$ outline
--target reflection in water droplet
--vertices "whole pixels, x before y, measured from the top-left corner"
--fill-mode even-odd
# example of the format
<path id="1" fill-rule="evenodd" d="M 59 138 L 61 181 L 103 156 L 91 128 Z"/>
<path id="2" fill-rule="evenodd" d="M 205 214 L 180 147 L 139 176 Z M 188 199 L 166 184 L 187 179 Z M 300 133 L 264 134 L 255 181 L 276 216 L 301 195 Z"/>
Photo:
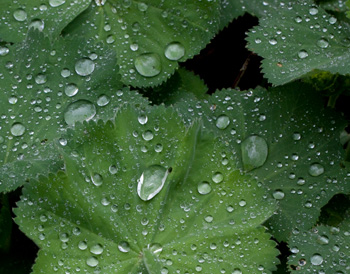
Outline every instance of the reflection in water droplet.
<path id="1" fill-rule="evenodd" d="M 139 74 L 146 77 L 152 77 L 158 75 L 161 71 L 162 67 L 160 57 L 155 53 L 145 53 L 135 58 L 134 65 Z"/>
<path id="2" fill-rule="evenodd" d="M 275 190 L 273 193 L 273 197 L 278 200 L 280 200 L 284 198 L 285 194 L 282 190 Z"/>
<path id="3" fill-rule="evenodd" d="M 308 171 L 310 175 L 315 177 L 319 176 L 324 173 L 324 168 L 321 164 L 317 163 L 315 163 L 311 165 L 310 166 Z"/>
<path id="4" fill-rule="evenodd" d="M 98 264 L 99 263 L 96 257 L 90 257 L 86 260 L 86 264 L 91 267 L 96 267 Z"/>
<path id="5" fill-rule="evenodd" d="M 222 115 L 218 117 L 216 123 L 216 127 L 220 129 L 224 129 L 227 128 L 230 123 L 230 119 L 226 115 Z"/>
<path id="6" fill-rule="evenodd" d="M 163 145 L 159 143 L 155 145 L 154 150 L 158 153 L 162 152 L 163 148 Z"/>
<path id="7" fill-rule="evenodd" d="M 318 40 L 317 45 L 318 47 L 323 48 L 327 48 L 329 44 L 329 43 L 326 39 L 322 38 L 323 39 Z"/>
<path id="8" fill-rule="evenodd" d="M 240 206 L 243 207 L 246 205 L 246 201 L 245 200 L 241 200 L 239 203 Z"/>
<path id="9" fill-rule="evenodd" d="M 27 13 L 22 9 L 18 9 L 16 10 L 15 10 L 13 15 L 16 20 L 21 22 L 26 20 L 27 18 Z"/>
<path id="10" fill-rule="evenodd" d="M 118 247 L 119 251 L 124 252 L 122 253 L 126 253 L 130 251 L 130 247 L 128 242 L 124 241 L 120 241 L 122 242 L 119 242 Z"/>
<path id="11" fill-rule="evenodd" d="M 323 261 L 323 257 L 319 254 L 315 254 L 311 257 L 310 261 L 312 265 L 321 265 Z"/>
<path id="12" fill-rule="evenodd" d="M 29 28 L 33 28 L 41 32 L 42 31 L 44 30 L 44 21 L 37 19 L 33 20 L 29 25 Z"/>
<path id="13" fill-rule="evenodd" d="M 100 173 L 95 173 L 91 178 L 94 185 L 97 186 L 98 186 L 102 185 L 103 181 L 103 179 L 102 175 L 98 174 Z"/>
<path id="14" fill-rule="evenodd" d="M 308 56 L 308 55 L 307 51 L 303 50 L 302 50 L 298 52 L 298 57 L 301 59 L 307 58 Z"/>
<path id="15" fill-rule="evenodd" d="M 162 251 L 163 250 L 162 245 L 161 245 L 158 243 L 153 243 L 148 245 L 148 249 L 154 254 L 157 256 L 159 256 Z"/>
<path id="16" fill-rule="evenodd" d="M 138 118 L 138 122 L 142 125 L 146 124 L 148 120 L 148 117 L 145 115 L 140 115 Z"/>
<path id="17" fill-rule="evenodd" d="M 293 140 L 297 141 L 301 139 L 301 134 L 296 132 L 293 134 Z"/>
<path id="18" fill-rule="evenodd" d="M 94 104 L 87 100 L 79 100 L 70 104 L 67 108 L 64 114 L 64 118 L 65 122 L 69 125 L 73 125 L 77 122 L 83 122 L 84 120 L 87 121 L 93 118 L 96 114 L 96 108 Z"/>
<path id="19" fill-rule="evenodd" d="M 181 59 L 184 55 L 185 53 L 185 49 L 182 44 L 177 42 L 173 42 L 168 45 L 165 50 L 165 55 L 167 59 L 176 61 L 177 60 Z"/>
<path id="20" fill-rule="evenodd" d="M 264 164 L 267 158 L 268 154 L 268 146 L 266 142 L 262 137 L 253 135 L 247 138 L 242 142 L 241 147 L 242 155 L 242 159 L 244 167 L 245 170 L 248 171 L 261 166 Z"/>
<path id="21" fill-rule="evenodd" d="M 9 53 L 9 49 L 6 47 L 4 47 L 0 46 L 0 56 L 4 56 L 8 54 Z"/>
<path id="22" fill-rule="evenodd" d="M 198 192 L 203 195 L 210 193 L 212 189 L 209 183 L 205 181 L 201 182 L 200 182 L 197 187 Z"/>
<path id="23" fill-rule="evenodd" d="M 142 200 L 147 201 L 151 199 L 161 191 L 164 185 L 168 175 L 169 174 L 168 169 L 162 166 L 158 165 L 152 165 L 145 169 L 140 178 L 138 181 L 137 191 L 138 195 Z"/>
<path id="24" fill-rule="evenodd" d="M 271 45 L 276 45 L 277 43 L 278 42 L 274 39 L 270 39 L 269 42 Z"/>
<path id="25" fill-rule="evenodd" d="M 87 248 L 87 243 L 84 241 L 80 241 L 78 244 L 78 248 L 81 250 L 86 250 Z"/>
<path id="26" fill-rule="evenodd" d="M 310 15 L 315 15 L 319 12 L 317 8 L 313 7 L 314 8 L 310 8 L 309 11 Z"/>
<path id="27" fill-rule="evenodd" d="M 57 7 L 64 4 L 65 2 L 65 0 L 49 0 L 49 3 L 51 7 Z"/>
<path id="28" fill-rule="evenodd" d="M 143 131 L 142 136 L 145 141 L 149 141 L 152 140 L 154 136 L 153 135 L 152 131 L 148 130 L 144 132 Z"/>
<path id="29" fill-rule="evenodd" d="M 96 244 L 90 248 L 90 252 L 93 254 L 98 255 L 103 253 L 103 249 L 104 250 L 102 245 L 100 244 Z"/>
<path id="30" fill-rule="evenodd" d="M 68 84 L 65 88 L 65 94 L 70 97 L 75 96 L 78 92 L 79 91 L 78 87 L 74 84 Z"/>
<path id="31" fill-rule="evenodd" d="M 81 76 L 85 76 L 89 75 L 94 71 L 95 67 L 95 63 L 91 60 L 87 58 L 83 58 L 83 59 L 78 60 L 75 65 L 75 70 L 77 74 Z"/>
<path id="32" fill-rule="evenodd" d="M 212 178 L 213 182 L 217 183 L 221 183 L 222 182 L 224 177 L 223 177 L 222 173 L 218 172 L 215 172 L 217 173 L 213 174 Z"/>
<path id="33" fill-rule="evenodd" d="M 18 100 L 19 99 L 15 96 L 11 96 L 10 98 L 9 96 L 8 102 L 11 104 L 16 104 Z"/>
<path id="34" fill-rule="evenodd" d="M 12 135 L 15 136 L 21 136 L 23 135 L 25 131 L 25 127 L 20 123 L 14 123 L 11 128 L 10 130 Z"/>
<path id="35" fill-rule="evenodd" d="M 105 95 L 100 95 L 102 96 L 99 96 L 97 101 L 97 105 L 102 107 L 103 106 L 109 105 L 108 104 L 110 101 L 109 97 Z"/>

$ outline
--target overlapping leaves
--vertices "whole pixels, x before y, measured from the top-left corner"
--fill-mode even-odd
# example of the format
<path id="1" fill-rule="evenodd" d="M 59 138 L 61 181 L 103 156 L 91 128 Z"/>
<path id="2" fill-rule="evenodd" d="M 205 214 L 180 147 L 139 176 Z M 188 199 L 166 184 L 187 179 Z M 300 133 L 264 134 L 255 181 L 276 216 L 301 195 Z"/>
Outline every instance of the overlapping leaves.
<path id="1" fill-rule="evenodd" d="M 92 122 L 80 126 L 66 136 L 67 145 L 63 147 L 66 170 L 27 185 L 23 188 L 23 196 L 15 212 L 17 216 L 16 221 L 22 229 L 41 249 L 32 273 L 40 273 L 44 269 L 49 272 L 62 273 L 69 271 L 116 273 L 161 273 L 190 272 L 215 273 L 219 272 L 236 273 L 253 273 L 270 272 L 276 263 L 274 244 L 260 225 L 271 215 L 274 209 L 274 203 L 266 197 L 264 188 L 249 176 L 241 174 L 236 168 L 233 156 L 224 156 L 227 150 L 216 139 L 202 131 L 199 121 L 186 128 L 173 109 L 160 107 L 151 109 L 136 109 L 126 108 L 118 113 L 114 123 Z M 159 193 L 147 201 L 138 192 L 140 183 L 147 185 L 156 184 L 165 179 Z M 163 173 L 152 173 L 154 169 Z M 153 177 L 145 174 L 151 171 Z"/>
<path id="2" fill-rule="evenodd" d="M 339 140 L 340 133 L 345 126 L 345 121 L 334 112 L 327 110 L 323 110 L 323 103 L 317 92 L 307 85 L 293 84 L 268 91 L 259 89 L 245 93 L 233 90 L 226 90 L 215 93 L 211 98 L 200 103 L 195 100 L 180 103 L 176 106 L 183 115 L 184 120 L 189 121 L 198 117 L 204 117 L 204 125 L 217 133 L 227 145 L 227 157 L 233 154 L 237 156 L 240 162 L 239 166 L 263 182 L 270 190 L 270 196 L 279 201 L 280 206 L 277 213 L 267 222 L 278 240 L 286 240 L 294 229 L 308 229 L 313 226 L 319 216 L 320 208 L 328 202 L 334 194 L 342 192 L 349 193 L 349 173 L 341 167 L 344 153 Z"/>

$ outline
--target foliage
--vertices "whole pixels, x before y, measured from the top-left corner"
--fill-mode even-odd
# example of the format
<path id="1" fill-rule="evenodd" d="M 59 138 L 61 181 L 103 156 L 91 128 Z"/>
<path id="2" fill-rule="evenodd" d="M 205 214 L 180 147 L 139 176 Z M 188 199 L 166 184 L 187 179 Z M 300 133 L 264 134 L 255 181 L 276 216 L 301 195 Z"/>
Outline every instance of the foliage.
<path id="1" fill-rule="evenodd" d="M 0 105 L 2 110 L 0 122 L 0 236 L 1 272 L 8 273 L 44 273 L 215 273 L 312 273 L 348 273 L 350 169 L 350 146 L 348 129 L 350 72 L 350 1 L 336 0 L 247 1 L 243 0 L 147 0 L 77 0 L 15 1 L 3 0 L 0 4 Z M 246 13 L 256 16 L 260 23 L 247 33 L 247 59 L 234 79 L 234 86 L 212 91 L 205 85 L 206 77 L 188 70 L 186 60 L 206 57 L 201 51 L 234 20 L 239 20 Z M 263 58 L 261 67 L 266 81 L 252 82 L 251 89 L 240 91 L 240 81 L 258 54 Z M 35 252 L 40 248 L 34 263 L 27 254 Z M 232 65 L 229 60 L 223 60 L 223 67 Z"/>

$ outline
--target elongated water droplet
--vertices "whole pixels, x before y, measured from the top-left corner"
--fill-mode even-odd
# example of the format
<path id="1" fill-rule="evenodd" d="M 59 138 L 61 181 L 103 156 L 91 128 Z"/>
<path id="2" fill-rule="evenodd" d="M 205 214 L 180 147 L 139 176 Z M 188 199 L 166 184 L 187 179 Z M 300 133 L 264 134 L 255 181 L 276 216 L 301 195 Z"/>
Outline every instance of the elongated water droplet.
<path id="1" fill-rule="evenodd" d="M 11 128 L 10 130 L 12 135 L 15 136 L 22 136 L 24 134 L 25 130 L 25 126 L 24 126 L 20 123 L 14 123 Z"/>
<path id="2" fill-rule="evenodd" d="M 198 183 L 197 189 L 200 194 L 205 195 L 210 193 L 212 189 L 209 183 L 205 181 Z"/>
<path id="3" fill-rule="evenodd" d="M 128 242 L 124 241 L 120 241 L 122 242 L 119 242 L 118 247 L 119 251 L 124 252 L 122 253 L 126 253 L 130 251 L 130 247 Z"/>
<path id="4" fill-rule="evenodd" d="M 83 59 L 78 60 L 75 65 L 75 70 L 77 74 L 81 76 L 85 76 L 89 75 L 94 71 L 95 67 L 95 65 L 93 61 L 87 58 L 83 58 Z"/>
<path id="5" fill-rule="evenodd" d="M 77 122 L 83 122 L 84 120 L 87 121 L 93 118 L 96 114 L 96 108 L 94 104 L 87 100 L 79 100 L 70 104 L 67 108 L 64 114 L 64 118 L 65 122 L 69 125 L 73 125 Z"/>
<path id="6" fill-rule="evenodd" d="M 230 121 L 229 117 L 225 115 L 222 115 L 218 117 L 216 123 L 216 127 L 220 129 L 224 129 L 227 128 L 230 123 Z"/>
<path id="7" fill-rule="evenodd" d="M 185 49 L 182 44 L 177 42 L 173 42 L 166 46 L 165 53 L 164 53 L 167 59 L 176 61 L 180 59 L 184 56 L 185 52 Z"/>
<path id="8" fill-rule="evenodd" d="M 273 192 L 273 196 L 276 200 L 280 200 L 283 199 L 285 195 L 283 191 L 281 190 L 276 190 Z"/>
<path id="9" fill-rule="evenodd" d="M 64 4 L 65 2 L 65 0 L 49 0 L 49 3 L 51 7 L 57 7 Z"/>
<path id="10" fill-rule="evenodd" d="M 94 185 L 98 186 L 102 185 L 103 181 L 103 179 L 102 175 L 98 174 L 100 173 L 95 173 L 91 178 Z"/>
<path id="11" fill-rule="evenodd" d="M 160 192 L 163 187 L 169 173 L 167 169 L 165 167 L 158 165 L 153 165 L 146 168 L 138 181 L 137 191 L 138 195 L 142 200 L 147 201 L 151 199 Z"/>
<path id="12" fill-rule="evenodd" d="M 242 157 L 244 168 L 247 171 L 257 168 L 261 166 L 265 163 L 266 160 L 268 155 L 268 146 L 266 142 L 262 137 L 253 135 L 247 138 L 243 141 L 241 145 Z"/>
<path id="13" fill-rule="evenodd" d="M 134 65 L 139 74 L 146 77 L 153 77 L 157 75 L 161 72 L 162 67 L 160 57 L 155 53 L 145 53 L 135 58 Z"/>
<path id="14" fill-rule="evenodd" d="M 319 176 L 324 173 L 324 168 L 321 164 L 317 163 L 313 163 L 315 164 L 310 165 L 309 169 L 309 173 L 310 175 L 315 177 Z"/>
<path id="15" fill-rule="evenodd" d="M 312 265 L 321 265 L 323 261 L 323 257 L 319 254 L 315 254 L 311 257 L 310 261 Z"/>
<path id="16" fill-rule="evenodd" d="M 27 18 L 27 13 L 22 9 L 18 9 L 14 11 L 13 15 L 16 20 L 21 22 L 26 20 Z"/>
<path id="17" fill-rule="evenodd" d="M 110 100 L 110 98 L 106 95 L 103 95 L 99 96 L 99 97 L 97 101 L 97 105 L 103 107 L 101 106 L 105 106 L 109 104 Z"/>

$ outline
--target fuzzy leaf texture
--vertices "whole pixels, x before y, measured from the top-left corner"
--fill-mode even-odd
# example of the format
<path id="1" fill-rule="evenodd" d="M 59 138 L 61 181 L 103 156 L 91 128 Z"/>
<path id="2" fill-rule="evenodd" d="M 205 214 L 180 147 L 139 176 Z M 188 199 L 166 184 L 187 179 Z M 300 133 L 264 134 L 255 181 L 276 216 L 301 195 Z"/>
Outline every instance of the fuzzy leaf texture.
<path id="1" fill-rule="evenodd" d="M 134 92 L 118 91 L 121 86 L 117 73 L 114 52 L 78 39 L 66 40 L 60 39 L 52 45 L 39 31 L 31 31 L 28 37 L 22 44 L 1 46 L 0 67 L 0 91 L 2 98 L 0 102 L 1 113 L 0 126 L 0 191 L 10 191 L 21 185 L 30 177 L 55 171 L 63 165 L 57 151 L 53 146 L 53 139 L 60 135 L 66 126 L 71 126 L 77 121 L 101 118 L 111 118 L 114 112 L 114 108 L 126 101 L 132 100 L 136 103 L 142 101 Z"/>
<path id="2" fill-rule="evenodd" d="M 294 1 L 287 3 L 282 3 L 278 6 L 269 6 L 265 16 L 261 18 L 260 25 L 251 30 L 247 39 L 249 43 L 248 48 L 263 57 L 262 66 L 262 71 L 270 82 L 275 85 L 281 85 L 302 77 L 311 71 L 315 69 L 325 70 L 334 73 L 338 73 L 344 75 L 350 73 L 349 67 L 350 57 L 350 42 L 349 44 L 350 30 L 348 25 L 337 22 L 336 18 L 325 12 L 322 8 L 317 6 L 311 0 L 303 1 Z"/>
<path id="3" fill-rule="evenodd" d="M 273 235 L 279 240 L 287 240 L 291 232 L 295 229 L 309 229 L 314 225 L 320 213 L 320 209 L 337 193 L 350 193 L 349 183 L 350 173 L 341 166 L 345 154 L 339 141 L 340 134 L 345 127 L 346 121 L 336 113 L 327 109 L 323 109 L 323 103 L 318 92 L 307 85 L 295 83 L 289 85 L 272 89 L 268 91 L 260 88 L 244 93 L 233 90 L 225 90 L 216 92 L 209 100 L 205 100 L 200 103 L 196 100 L 179 103 L 176 107 L 186 121 L 191 121 L 199 117 L 203 117 L 205 127 L 217 133 L 227 145 L 227 159 L 232 153 L 237 156 L 240 167 L 266 185 L 269 189 L 269 195 L 277 200 L 280 206 L 276 214 L 271 217 L 267 223 L 272 230 Z"/>
<path id="4" fill-rule="evenodd" d="M 261 225 L 274 211 L 275 203 L 266 196 L 265 189 L 251 177 L 240 173 L 235 167 L 235 161 L 230 159 L 227 165 L 222 164 L 222 154 L 226 149 L 221 143 L 201 130 L 201 123 L 197 121 L 187 128 L 172 108 L 159 107 L 138 109 L 127 107 L 119 111 L 114 122 L 90 122 L 76 127 L 75 131 L 69 131 L 66 137 L 67 145 L 63 147 L 66 171 L 26 184 L 23 190 L 23 195 L 15 212 L 18 225 L 41 248 L 32 273 L 65 273 L 69 271 L 112 273 L 166 273 L 187 272 L 216 273 L 224 271 L 228 273 L 261 273 L 262 268 L 268 274 L 275 268 L 277 251 L 274 243 Z"/>

